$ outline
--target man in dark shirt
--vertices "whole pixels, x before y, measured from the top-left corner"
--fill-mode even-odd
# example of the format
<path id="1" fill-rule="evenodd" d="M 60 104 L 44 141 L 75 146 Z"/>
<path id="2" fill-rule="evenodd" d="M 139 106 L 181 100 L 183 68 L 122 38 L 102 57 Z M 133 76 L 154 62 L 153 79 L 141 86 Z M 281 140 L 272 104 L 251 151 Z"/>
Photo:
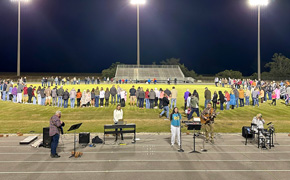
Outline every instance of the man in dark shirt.
<path id="1" fill-rule="evenodd" d="M 161 118 L 164 113 L 166 112 L 167 117 L 168 118 L 164 120 L 168 120 L 169 118 L 169 104 L 168 95 L 166 94 L 164 94 L 164 96 L 162 100 L 163 104 L 163 110 L 159 116 Z"/>
<path id="2" fill-rule="evenodd" d="M 28 103 L 32 103 L 32 102 L 31 99 L 32 101 L 32 96 L 33 86 L 32 85 L 27 89 L 28 97 Z"/>
<path id="3" fill-rule="evenodd" d="M 61 116 L 61 112 L 59 111 L 57 111 L 54 116 L 51 117 L 50 122 L 49 136 L 51 137 L 51 158 L 57 158 L 61 157 L 56 153 L 56 151 L 58 145 L 60 133 L 60 128 L 63 122 L 61 121 L 60 120 Z"/>
<path id="4" fill-rule="evenodd" d="M 130 105 L 132 106 L 133 105 L 134 106 L 135 105 L 136 95 L 136 89 L 134 88 L 134 84 L 130 90 L 129 89 L 130 97 Z"/>
<path id="5" fill-rule="evenodd" d="M 110 90 L 111 100 L 111 104 L 115 104 L 114 105 L 116 104 L 116 100 L 117 90 L 115 87 L 115 85 L 113 85 Z"/>

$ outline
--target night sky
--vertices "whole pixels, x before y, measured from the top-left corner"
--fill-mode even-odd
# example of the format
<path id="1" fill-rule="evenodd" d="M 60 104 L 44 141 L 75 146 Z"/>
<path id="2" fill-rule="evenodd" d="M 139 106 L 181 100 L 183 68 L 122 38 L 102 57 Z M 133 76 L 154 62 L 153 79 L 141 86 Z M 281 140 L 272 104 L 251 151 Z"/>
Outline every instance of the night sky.
<path id="1" fill-rule="evenodd" d="M 107 68 L 114 62 L 136 64 L 136 20 L 136 6 L 130 4 L 130 0 L 32 0 L 28 3 L 22 3 L 21 14 L 21 72 L 87 72 L 98 73 Z M 141 64 L 150 64 L 173 57 L 178 58 L 190 69 L 194 70 L 199 74 L 213 74 L 226 69 L 240 70 L 244 75 L 250 75 L 257 71 L 257 8 L 248 6 L 248 0 L 147 0 L 147 4 L 140 6 Z M 272 0 L 268 6 L 261 9 L 261 49 L 262 67 L 271 60 L 273 54 L 277 52 L 290 57 L 290 0 Z M 17 56 L 17 3 L 6 0 L 0 0 L 0 72 L 16 72 Z"/>

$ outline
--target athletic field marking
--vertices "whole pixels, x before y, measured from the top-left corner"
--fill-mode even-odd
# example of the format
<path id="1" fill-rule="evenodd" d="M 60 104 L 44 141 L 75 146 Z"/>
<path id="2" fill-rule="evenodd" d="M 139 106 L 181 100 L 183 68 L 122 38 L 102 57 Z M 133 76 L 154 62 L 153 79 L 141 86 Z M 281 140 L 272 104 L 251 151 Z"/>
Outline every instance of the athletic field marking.
<path id="1" fill-rule="evenodd" d="M 168 173 L 172 173 L 185 172 L 183 173 L 190 172 L 290 172 L 290 170 L 112 170 L 113 171 L 109 170 L 105 171 L 38 171 L 24 172 L 19 171 L 13 172 L 0 172 L 0 174 L 70 174 L 89 173 L 143 173 L 147 172 L 154 173 L 160 173 L 164 172 Z"/>
<path id="2" fill-rule="evenodd" d="M 169 147 L 169 145 L 156 145 L 150 144 L 152 145 L 135 145 L 131 146 L 127 145 L 128 146 L 110 145 L 113 147 L 121 147 L 119 148 L 132 147 L 132 148 L 135 147 L 152 148 L 157 147 Z M 249 148 L 254 146 L 254 148 L 256 144 L 249 144 L 248 146 L 244 145 L 207 145 L 207 147 L 212 147 L 210 146 L 215 147 L 249 147 Z M 7 148 L 12 147 L 14 148 L 15 147 L 20 148 L 18 147 L 25 148 L 31 148 L 31 146 L 27 145 L 20 145 L 18 146 L 0 146 L 0 148 L 5 148 L 3 147 Z M 276 145 L 275 143 L 275 147 L 289 147 L 290 145 Z M 108 145 L 104 145 L 106 146 L 102 146 L 105 147 L 111 147 Z M 62 144 L 61 142 L 60 144 Z M 192 146 L 191 144 L 190 146 Z"/>
<path id="3" fill-rule="evenodd" d="M 51 161 L 53 160 L 45 161 L 0 161 L 0 163 L 80 163 L 99 162 L 290 162 L 290 159 L 286 160 L 86 160 L 68 161 Z"/>
<path id="4" fill-rule="evenodd" d="M 145 151 L 126 151 L 122 152 L 116 151 L 98 152 L 82 152 L 85 154 L 127 154 L 146 153 L 169 153 L 180 154 L 179 152 L 175 151 L 160 151 L 149 150 Z M 210 152 L 200 153 L 203 154 L 286 154 L 290 153 L 290 151 L 265 151 L 257 150 L 257 151 L 239 152 Z M 48 154 L 48 152 L 41 152 L 37 153 L 0 153 L 0 155 L 39 155 Z M 64 152 L 62 153 L 69 154 L 70 154 L 70 152 Z M 186 151 L 185 153 L 187 153 Z"/>

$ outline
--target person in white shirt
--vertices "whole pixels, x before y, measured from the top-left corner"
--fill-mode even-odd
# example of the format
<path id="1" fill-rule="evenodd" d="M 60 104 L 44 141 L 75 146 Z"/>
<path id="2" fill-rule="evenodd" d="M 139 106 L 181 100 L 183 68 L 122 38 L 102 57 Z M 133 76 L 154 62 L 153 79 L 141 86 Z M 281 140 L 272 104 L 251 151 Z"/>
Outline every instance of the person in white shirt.
<path id="1" fill-rule="evenodd" d="M 101 87 L 100 94 L 99 98 L 100 96 L 100 106 L 103 107 L 105 95 L 105 90 L 104 92 L 103 87 Z"/>
<path id="2" fill-rule="evenodd" d="M 257 116 L 253 118 L 252 123 L 253 125 L 254 123 L 257 127 L 257 129 L 264 129 L 264 124 L 265 122 L 263 118 L 262 120 L 262 114 L 257 114 Z"/>
<path id="3" fill-rule="evenodd" d="M 266 146 L 265 145 L 266 138 L 263 133 L 264 131 L 264 127 L 265 121 L 266 120 L 262 119 L 262 114 L 257 114 L 257 116 L 253 118 L 252 123 L 252 124 L 256 124 L 256 126 L 253 130 L 257 133 L 259 132 L 259 134 L 260 138 L 258 143 L 261 143 L 262 147 Z M 260 132 L 259 130 L 260 128 Z"/>
<path id="4" fill-rule="evenodd" d="M 123 109 L 122 111 L 121 106 L 119 103 L 114 111 L 113 116 L 114 125 L 115 124 L 117 124 L 119 120 L 122 120 L 123 118 Z M 123 140 L 123 135 L 121 132 L 121 140 Z M 117 141 L 118 136 L 117 135 L 115 141 Z M 121 128 L 120 128 L 121 131 L 123 129 Z M 114 129 L 117 131 L 118 129 Z"/>
<path id="5" fill-rule="evenodd" d="M 121 106 L 119 103 L 114 111 L 114 115 L 113 119 L 115 124 L 117 124 L 120 119 L 123 119 L 123 109 L 122 111 Z"/>
<path id="6" fill-rule="evenodd" d="M 125 107 L 126 95 L 127 95 L 125 90 L 123 89 L 122 88 L 120 93 L 121 99 L 121 106 L 124 107 Z"/>

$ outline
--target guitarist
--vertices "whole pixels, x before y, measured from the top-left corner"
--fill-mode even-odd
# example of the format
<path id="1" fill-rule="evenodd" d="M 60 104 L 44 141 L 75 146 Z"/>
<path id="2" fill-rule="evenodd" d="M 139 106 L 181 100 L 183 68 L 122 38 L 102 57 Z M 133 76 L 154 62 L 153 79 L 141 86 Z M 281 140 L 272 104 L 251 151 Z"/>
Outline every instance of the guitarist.
<path id="1" fill-rule="evenodd" d="M 206 121 L 205 124 L 206 141 L 207 144 L 209 140 L 209 133 L 210 135 L 210 141 L 213 145 L 214 143 L 214 118 L 216 117 L 216 113 L 214 108 L 212 108 L 212 104 L 210 103 L 208 103 L 206 108 L 205 108 L 201 114 L 201 118 L 202 118 Z"/>
<path id="2" fill-rule="evenodd" d="M 54 116 L 51 117 L 50 122 L 49 136 L 51 137 L 51 158 L 59 158 L 60 156 L 56 153 L 56 149 L 58 145 L 60 133 L 61 129 L 60 128 L 64 122 L 60 121 L 61 115 L 61 111 L 57 111 Z"/>

